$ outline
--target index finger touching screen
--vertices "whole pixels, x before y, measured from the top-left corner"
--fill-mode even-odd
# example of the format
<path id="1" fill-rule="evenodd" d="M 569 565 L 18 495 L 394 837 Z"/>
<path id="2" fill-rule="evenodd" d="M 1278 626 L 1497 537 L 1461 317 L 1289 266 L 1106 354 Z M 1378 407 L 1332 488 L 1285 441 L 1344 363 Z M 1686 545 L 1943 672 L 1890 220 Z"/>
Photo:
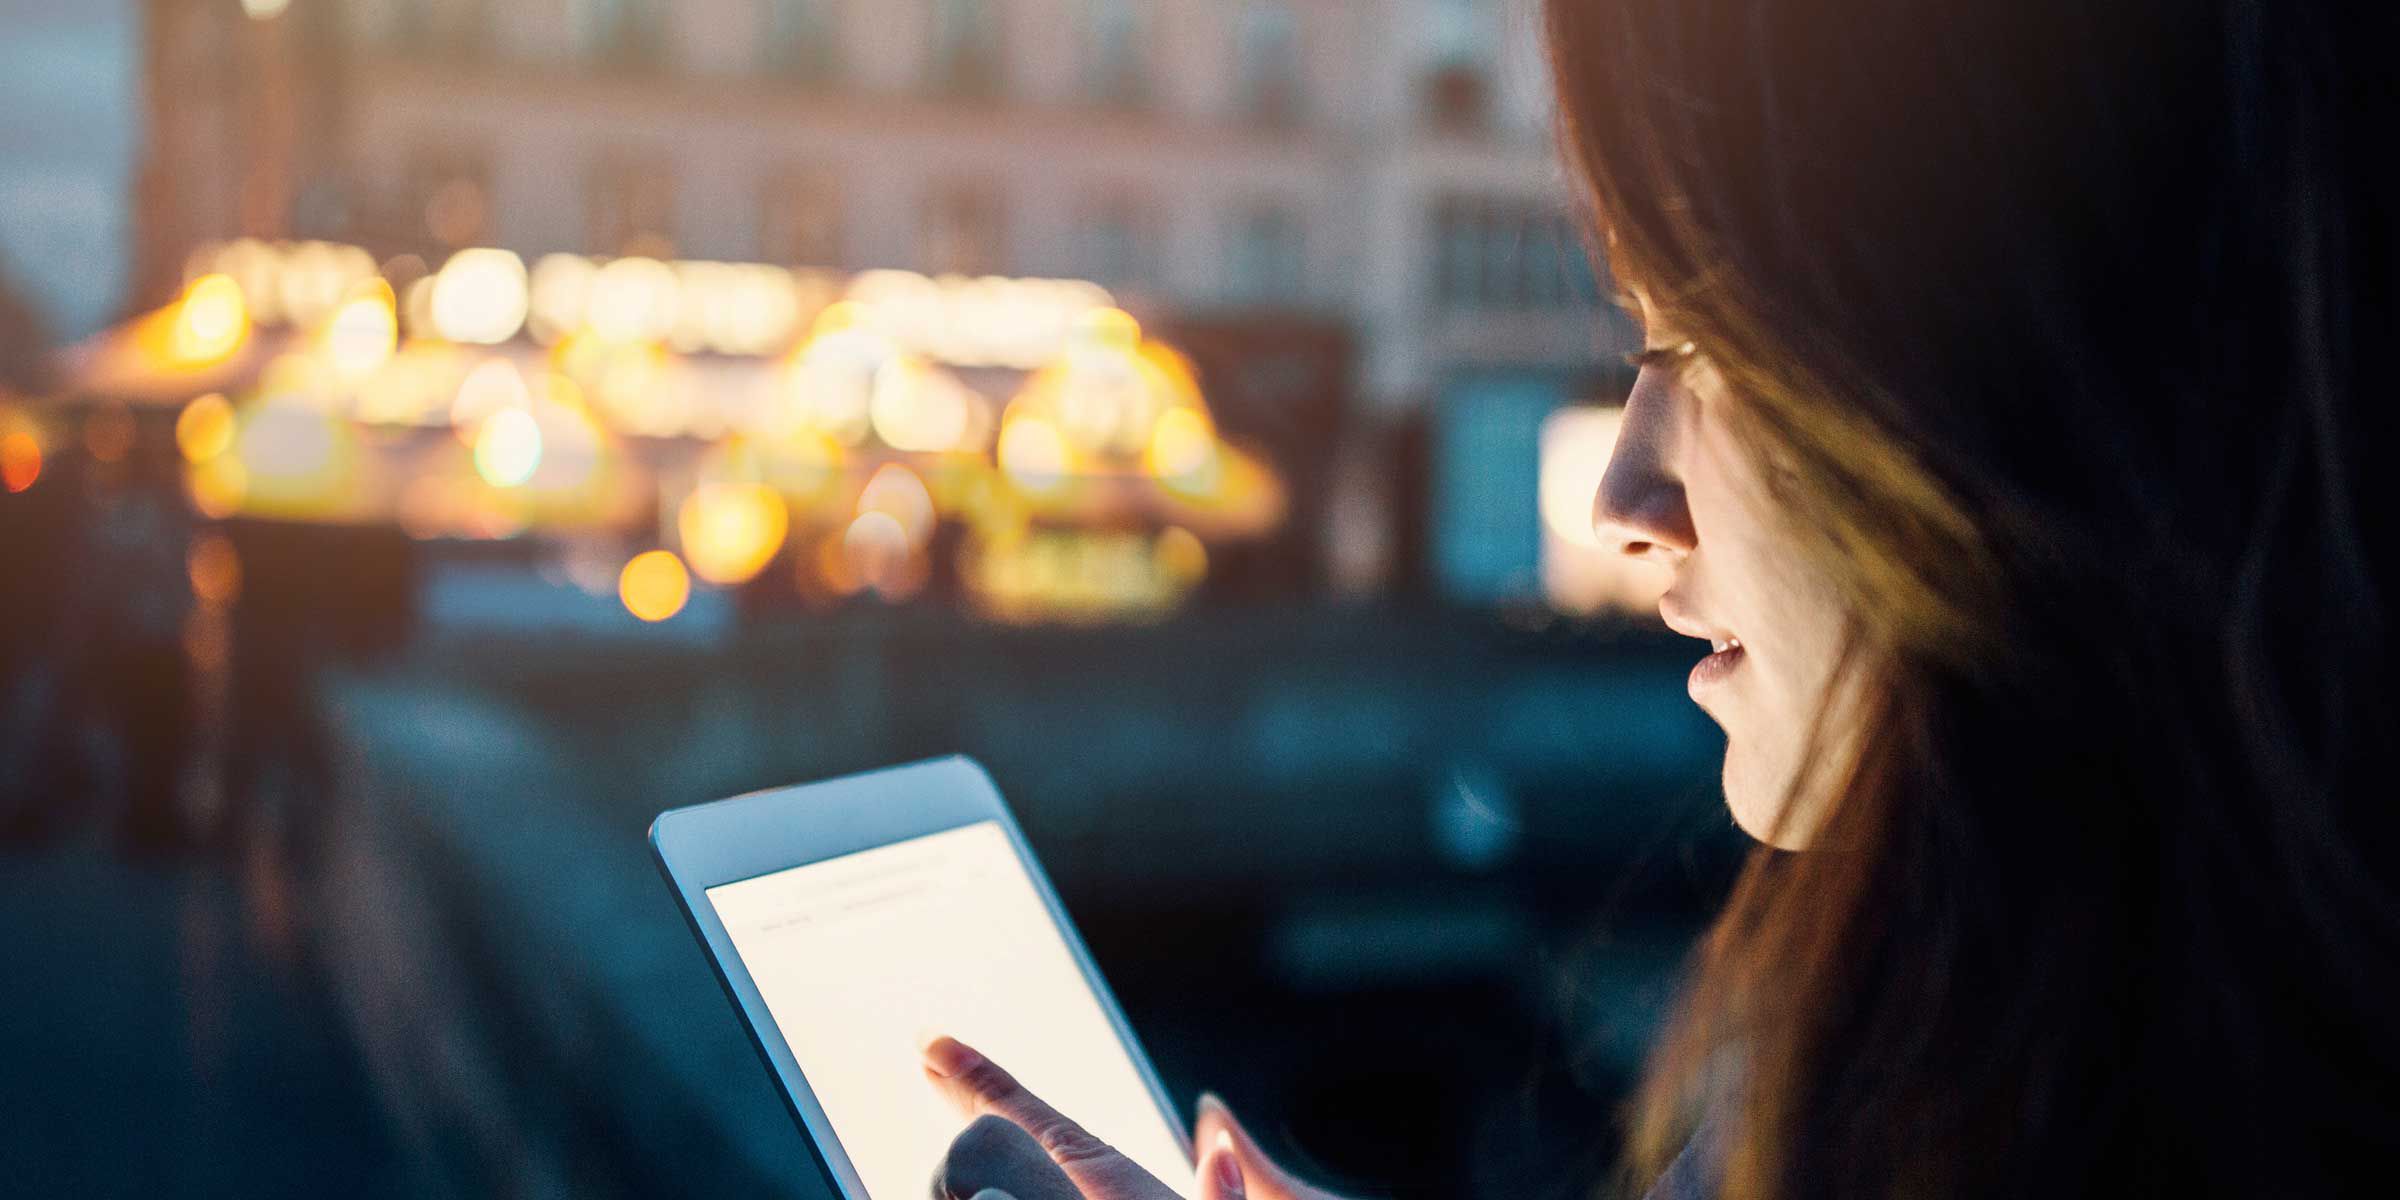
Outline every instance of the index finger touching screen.
<path id="1" fill-rule="evenodd" d="M 1007 1064 L 1023 1084 L 1185 1196 L 1195 1192 L 1192 1168 L 1132 1057 L 1087 980 L 999 823 L 986 821 L 705 889 L 709 900 L 872 1200 L 918 1200 L 964 1119 L 937 1093 L 920 1070 L 920 1047 L 931 1034 L 953 1035 Z"/>

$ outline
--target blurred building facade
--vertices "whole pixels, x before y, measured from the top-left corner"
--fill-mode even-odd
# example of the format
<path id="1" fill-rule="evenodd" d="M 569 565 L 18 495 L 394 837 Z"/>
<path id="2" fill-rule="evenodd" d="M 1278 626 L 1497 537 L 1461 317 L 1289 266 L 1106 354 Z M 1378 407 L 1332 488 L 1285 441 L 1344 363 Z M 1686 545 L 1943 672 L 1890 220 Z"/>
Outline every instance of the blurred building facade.
<path id="1" fill-rule="evenodd" d="M 237 234 L 348 237 L 391 252 L 495 244 L 521 252 L 647 253 L 818 266 L 1085 277 L 1154 312 L 1284 312 L 1340 320 L 1358 333 L 1361 396 L 1377 411 L 1405 411 L 1439 395 L 1453 377 L 1495 371 L 1575 372 L 1631 347 L 1586 265 L 1554 152 L 1533 0 L 403 0 L 292 6 L 211 39 L 186 32 L 152 64 L 154 81 L 227 68 L 205 48 L 234 46 L 259 64 L 229 104 L 256 107 L 254 92 L 287 95 L 298 111 L 241 126 L 275 135 L 245 157 L 184 110 L 161 116 L 162 157 L 211 157 L 237 176 L 210 206 L 146 222 L 188 240 Z M 263 228 L 254 201 L 289 213 L 290 229 Z"/>

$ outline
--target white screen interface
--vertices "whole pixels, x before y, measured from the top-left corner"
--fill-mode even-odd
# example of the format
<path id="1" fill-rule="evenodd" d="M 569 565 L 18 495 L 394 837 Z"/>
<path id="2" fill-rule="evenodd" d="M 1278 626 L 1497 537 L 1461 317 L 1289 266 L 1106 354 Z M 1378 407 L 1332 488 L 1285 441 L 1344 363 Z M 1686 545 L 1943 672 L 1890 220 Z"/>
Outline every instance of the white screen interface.
<path id="1" fill-rule="evenodd" d="M 946 1149 L 966 1121 L 925 1081 L 919 1047 L 935 1033 L 954 1036 L 988 1055 L 1034 1092 L 1187 1197 L 1193 1193 L 1193 1174 L 1180 1145 L 999 824 L 987 821 L 707 889 L 710 901 L 872 1200 L 922 1200 Z"/>

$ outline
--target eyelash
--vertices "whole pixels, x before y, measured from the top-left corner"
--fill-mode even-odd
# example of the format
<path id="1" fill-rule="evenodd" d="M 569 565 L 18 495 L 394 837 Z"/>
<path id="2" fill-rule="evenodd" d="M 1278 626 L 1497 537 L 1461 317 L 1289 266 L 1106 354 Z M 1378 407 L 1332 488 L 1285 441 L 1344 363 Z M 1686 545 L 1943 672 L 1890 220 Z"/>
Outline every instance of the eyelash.
<path id="1" fill-rule="evenodd" d="M 1653 367 L 1676 367 L 1691 359 L 1697 352 L 1696 344 L 1689 340 L 1672 345 L 1648 348 L 1623 356 L 1626 362 L 1638 370 Z"/>

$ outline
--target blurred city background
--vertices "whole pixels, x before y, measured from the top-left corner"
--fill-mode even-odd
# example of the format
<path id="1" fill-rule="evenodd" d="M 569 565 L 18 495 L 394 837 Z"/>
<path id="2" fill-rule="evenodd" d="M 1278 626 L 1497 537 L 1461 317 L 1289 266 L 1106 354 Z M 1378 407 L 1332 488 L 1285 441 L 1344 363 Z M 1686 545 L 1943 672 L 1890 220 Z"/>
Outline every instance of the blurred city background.
<path id="1" fill-rule="evenodd" d="M 1741 848 L 1715 790 L 1719 737 L 1682 694 L 1693 650 L 1654 624 L 1655 580 L 1599 545 L 1588 518 L 1637 346 L 1586 243 L 1555 153 L 1533 0 L 0 0 L 0 704 L 0 1179 L 30 1195 L 817 1196 L 814 1169 L 648 858 L 642 834 L 658 809 L 945 752 L 978 756 L 1001 783 L 1180 1103 L 1215 1089 L 1296 1169 L 1377 1195 L 1584 1195 L 1610 1162 L 1616 1103 Z"/>

